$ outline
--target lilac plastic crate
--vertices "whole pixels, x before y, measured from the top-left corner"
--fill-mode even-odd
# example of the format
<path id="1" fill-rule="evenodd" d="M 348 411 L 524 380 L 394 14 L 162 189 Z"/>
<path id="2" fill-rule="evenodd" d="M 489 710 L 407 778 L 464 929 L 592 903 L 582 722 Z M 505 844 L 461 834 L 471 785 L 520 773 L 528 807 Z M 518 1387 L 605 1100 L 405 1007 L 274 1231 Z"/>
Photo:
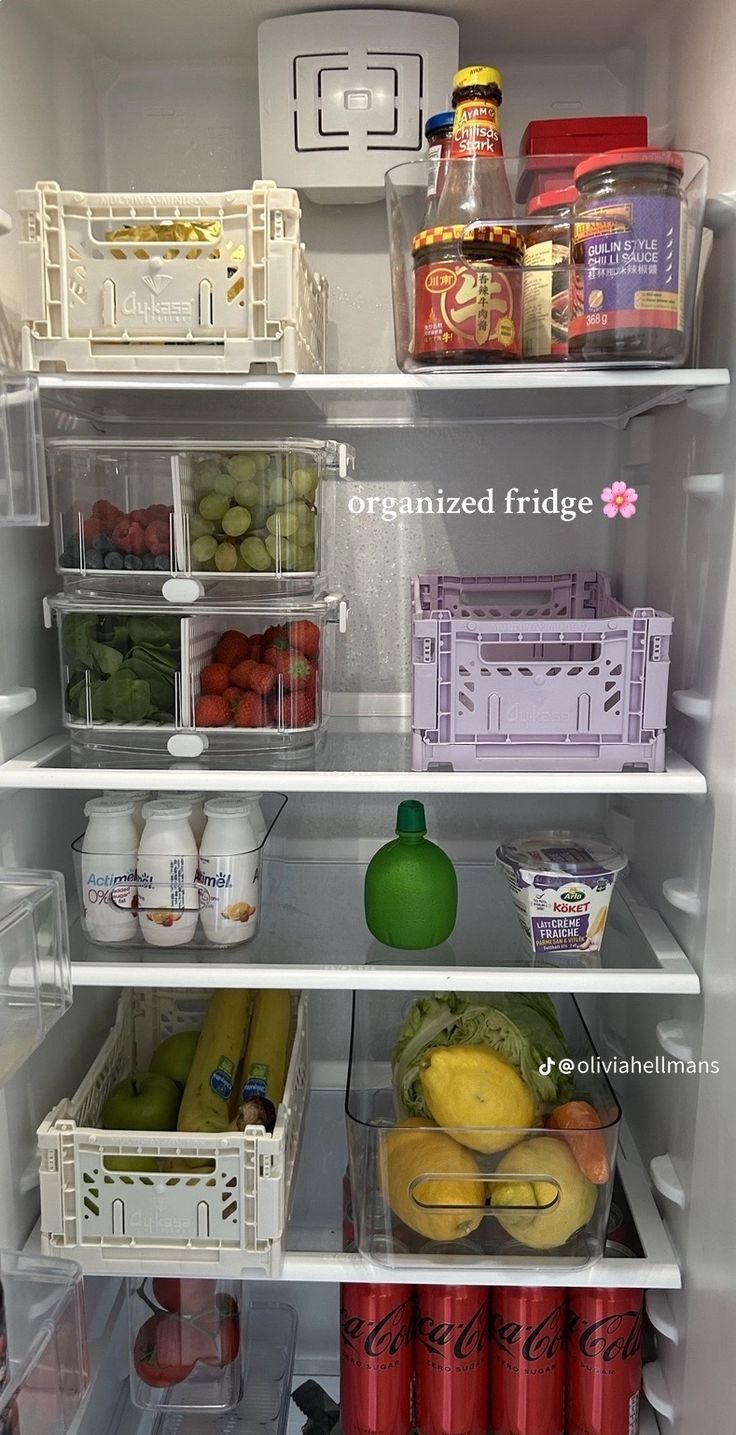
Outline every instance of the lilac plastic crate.
<path id="1" fill-rule="evenodd" d="M 413 766 L 415 770 L 620 771 L 626 769 L 663 771 L 670 639 L 674 619 L 651 608 L 627 609 L 612 596 L 607 576 L 590 570 L 571 573 L 478 577 L 450 576 L 431 571 L 412 580 L 412 698 Z"/>

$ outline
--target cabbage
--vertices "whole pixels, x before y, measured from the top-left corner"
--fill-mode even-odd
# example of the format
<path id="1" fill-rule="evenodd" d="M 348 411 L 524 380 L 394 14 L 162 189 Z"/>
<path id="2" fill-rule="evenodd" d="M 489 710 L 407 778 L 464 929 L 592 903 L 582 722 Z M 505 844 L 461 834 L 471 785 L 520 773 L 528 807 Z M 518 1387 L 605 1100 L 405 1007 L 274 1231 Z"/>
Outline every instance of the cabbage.
<path id="1" fill-rule="evenodd" d="M 395 1044 L 392 1061 L 394 1098 L 398 1120 L 410 1115 L 429 1118 L 420 1081 L 420 1069 L 424 1053 L 433 1047 L 458 1045 L 486 1045 L 510 1062 L 533 1092 L 540 1106 L 557 1104 L 572 1095 L 571 1076 L 561 1074 L 556 1064 L 548 1077 L 540 1074 L 539 1066 L 551 1057 L 556 1062 L 568 1056 L 567 1044 L 551 999 L 543 994 L 500 994 L 435 995 L 417 1000 L 406 1019 Z"/>

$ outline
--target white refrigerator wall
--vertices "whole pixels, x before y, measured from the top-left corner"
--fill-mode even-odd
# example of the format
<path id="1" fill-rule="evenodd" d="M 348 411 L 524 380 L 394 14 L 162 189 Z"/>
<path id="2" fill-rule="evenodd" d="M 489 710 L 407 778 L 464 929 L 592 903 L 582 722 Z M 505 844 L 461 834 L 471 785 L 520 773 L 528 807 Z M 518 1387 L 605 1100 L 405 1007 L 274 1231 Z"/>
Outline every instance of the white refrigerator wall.
<path id="1" fill-rule="evenodd" d="M 679 1345 L 660 1341 L 659 1356 L 675 1412 L 674 1435 L 720 1435 L 736 1426 L 736 1394 L 715 1355 L 733 1321 L 733 1100 L 736 1060 L 733 1038 L 736 833 L 733 652 L 736 641 L 736 590 L 733 583 L 734 414 L 683 407 L 660 410 L 638 438 L 603 424 L 445 426 L 415 430 L 363 427 L 344 434 L 358 447 L 358 476 L 341 499 L 334 577 L 351 595 L 354 619 L 339 684 L 344 691 L 401 692 L 407 685 L 407 576 L 427 565 L 466 571 L 602 566 L 617 578 L 627 601 L 652 603 L 676 615 L 672 688 L 697 691 L 713 701 L 707 724 L 672 714 L 675 743 L 709 776 L 707 799 L 613 799 L 606 820 L 634 855 L 637 878 L 666 917 L 703 979 L 702 999 L 600 999 L 595 1005 L 598 1024 L 622 1033 L 626 1047 L 643 1059 L 658 1053 L 657 1023 L 677 1021 L 696 1055 L 721 1062 L 720 1078 L 627 1078 L 620 1089 L 643 1157 L 670 1154 L 684 1190 L 685 1207 L 662 1206 L 684 1264 L 684 1289 L 669 1296 L 681 1336 Z M 257 20 L 290 9 L 288 3 L 176 0 L 133 0 L 2 0 L 0 7 L 0 207 L 13 211 L 15 189 L 48 177 L 78 188 L 216 188 L 249 184 L 259 171 L 255 39 Z M 707 151 L 713 162 L 711 192 L 736 201 L 736 149 L 729 106 L 736 60 L 736 8 L 724 0 L 554 6 L 528 0 L 490 17 L 482 0 L 415 6 L 452 13 L 462 22 L 462 58 L 497 61 L 505 73 L 504 134 L 509 154 L 531 115 L 645 109 L 655 139 Z M 331 288 L 331 368 L 353 371 L 394 368 L 383 207 L 329 210 L 305 204 L 304 230 L 311 262 L 328 276 Z M 0 1245 L 22 1244 L 37 1214 L 37 1195 L 29 1178 L 36 1123 L 61 1093 L 72 1091 L 97 1045 L 115 994 L 78 990 L 72 1012 L 0 1095 L 0 1168 Z M 30 683 L 40 691 L 37 706 L 0 729 L 4 758 L 60 727 L 55 638 L 41 629 L 40 598 L 55 587 L 49 532 L 0 533 L 2 687 Z M 620 472 L 632 477 L 642 496 L 635 526 L 548 519 L 476 520 L 348 518 L 347 497 L 449 490 L 480 494 L 490 483 L 594 495 Z M 3 861 L 66 868 L 68 843 L 81 827 L 81 801 L 56 792 L 0 798 Z M 702 361 L 736 366 L 736 234 L 725 218 L 708 274 Z M 298 845 L 351 836 L 374 842 L 390 820 L 393 802 L 339 804 L 320 798 L 292 804 L 285 836 Z M 582 825 L 606 821 L 605 803 L 519 804 L 475 801 L 471 829 L 481 842 L 503 828 L 564 815 Z M 21 289 L 13 237 L 0 240 L 0 356 L 16 363 Z M 348 998 L 321 993 L 314 1003 L 314 1038 L 328 1060 L 339 1055 L 347 1036 Z M 463 836 L 468 807 L 458 799 L 432 807 L 438 839 Z M 680 877 L 701 899 L 701 915 L 688 917 L 665 904 L 660 884 Z M 723 491 L 703 500 L 682 488 L 696 474 L 723 474 Z"/>

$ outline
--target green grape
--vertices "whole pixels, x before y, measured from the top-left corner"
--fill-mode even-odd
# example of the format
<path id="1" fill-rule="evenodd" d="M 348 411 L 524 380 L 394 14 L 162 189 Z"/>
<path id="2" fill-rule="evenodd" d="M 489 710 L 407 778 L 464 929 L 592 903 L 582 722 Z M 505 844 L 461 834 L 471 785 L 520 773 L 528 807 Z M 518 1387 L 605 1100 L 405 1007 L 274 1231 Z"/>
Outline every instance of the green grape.
<path id="1" fill-rule="evenodd" d="M 260 503 L 248 507 L 251 514 L 251 532 L 265 528 L 267 515 L 267 510 L 264 504 Z"/>
<path id="2" fill-rule="evenodd" d="M 264 542 L 267 550 L 272 559 L 276 562 L 279 556 L 279 549 L 280 545 L 279 540 L 275 535 L 269 533 Z"/>
<path id="3" fill-rule="evenodd" d="M 290 538 L 296 533 L 298 524 L 296 514 L 286 509 L 281 509 L 267 518 L 266 526 L 269 532 L 279 537 Z"/>
<path id="4" fill-rule="evenodd" d="M 190 541 L 212 534 L 215 528 L 214 522 L 204 519 L 199 513 L 195 513 L 189 516 L 189 521 L 188 528 Z"/>
<path id="5" fill-rule="evenodd" d="M 309 572 L 314 571 L 316 562 L 315 549 L 313 546 L 308 547 L 299 547 L 298 551 L 300 563 L 300 571 Z"/>
<path id="6" fill-rule="evenodd" d="M 198 565 L 207 562 L 214 557 L 218 546 L 217 539 L 211 536 L 205 535 L 197 538 L 191 545 L 191 557 L 193 562 Z"/>
<path id="7" fill-rule="evenodd" d="M 211 492 L 201 499 L 199 505 L 199 512 L 202 518 L 216 523 L 220 522 L 230 505 L 227 497 L 217 492 Z"/>
<path id="8" fill-rule="evenodd" d="M 285 571 L 300 571 L 302 566 L 301 554 L 295 543 L 287 538 L 281 540 L 280 549 L 281 568 Z"/>
<path id="9" fill-rule="evenodd" d="M 236 480 L 234 477 L 226 473 L 222 473 L 214 480 L 213 487 L 214 491 L 229 498 L 233 496 Z"/>
<path id="10" fill-rule="evenodd" d="M 312 498 L 317 489 L 319 478 L 318 472 L 315 468 L 309 469 L 297 468 L 292 473 L 291 480 L 294 491 L 301 498 Z"/>
<path id="11" fill-rule="evenodd" d="M 197 464 L 194 479 L 195 487 L 201 483 L 205 484 L 207 489 L 211 489 L 212 485 L 220 473 L 220 466 L 217 460 L 210 458 L 202 461 Z"/>
<path id="12" fill-rule="evenodd" d="M 237 555 L 235 572 L 241 573 L 245 573 L 249 571 L 249 566 L 238 551 Z"/>
<path id="13" fill-rule="evenodd" d="M 269 492 L 268 496 L 270 505 L 274 508 L 280 507 L 294 498 L 294 492 L 288 479 L 276 477 L 272 479 L 269 485 Z"/>
<path id="14" fill-rule="evenodd" d="M 236 485 L 233 496 L 236 503 L 248 509 L 258 504 L 260 493 L 260 488 L 256 481 L 251 479 L 247 480 L 239 481 Z"/>
<path id="15" fill-rule="evenodd" d="M 254 456 L 249 453 L 238 453 L 231 456 L 227 461 L 227 469 L 231 476 L 238 482 L 245 480 L 252 480 L 257 472 L 257 466 Z"/>
<path id="16" fill-rule="evenodd" d="M 245 534 L 251 525 L 251 514 L 246 507 L 237 506 L 230 508 L 222 517 L 222 528 L 225 534 L 231 537 L 240 537 Z"/>
<path id="17" fill-rule="evenodd" d="M 241 543 L 239 551 L 242 558 L 249 567 L 257 571 L 265 571 L 271 567 L 273 556 L 267 550 L 266 546 L 260 538 L 250 536 Z"/>
<path id="18" fill-rule="evenodd" d="M 214 559 L 216 567 L 219 572 L 226 573 L 234 571 L 237 564 L 237 550 L 233 544 L 223 542 L 218 545 L 215 554 Z"/>
<path id="19" fill-rule="evenodd" d="M 265 471 L 269 467 L 271 459 L 271 455 L 264 452 L 253 452 L 250 456 L 255 465 L 256 471 L 260 473 Z"/>

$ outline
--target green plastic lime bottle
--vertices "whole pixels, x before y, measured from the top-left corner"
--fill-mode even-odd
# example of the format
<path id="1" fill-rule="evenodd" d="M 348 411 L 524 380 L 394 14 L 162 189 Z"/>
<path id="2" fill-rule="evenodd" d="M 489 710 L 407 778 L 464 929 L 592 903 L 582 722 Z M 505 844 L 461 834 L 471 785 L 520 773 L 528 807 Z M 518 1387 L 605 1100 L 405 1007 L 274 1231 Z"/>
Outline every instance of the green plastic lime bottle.
<path id="1" fill-rule="evenodd" d="M 365 912 L 367 925 L 373 936 L 384 945 L 404 950 L 416 950 L 432 948 L 445 941 L 454 929 L 457 912 L 457 880 L 454 866 L 444 851 L 426 838 L 427 828 L 423 804 L 413 799 L 398 804 L 396 839 L 380 848 L 369 863 L 365 880 Z"/>

